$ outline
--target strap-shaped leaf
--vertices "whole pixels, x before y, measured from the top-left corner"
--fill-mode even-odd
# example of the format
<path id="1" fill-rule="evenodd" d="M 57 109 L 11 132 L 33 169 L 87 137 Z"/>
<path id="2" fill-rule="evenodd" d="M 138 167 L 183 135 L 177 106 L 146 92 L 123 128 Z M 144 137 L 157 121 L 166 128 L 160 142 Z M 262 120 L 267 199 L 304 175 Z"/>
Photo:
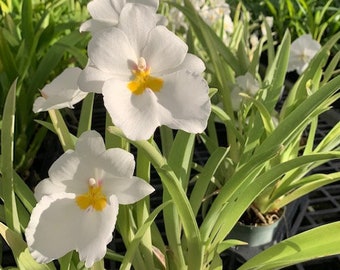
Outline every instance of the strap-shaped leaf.
<path id="1" fill-rule="evenodd" d="M 340 236 L 339 232 L 340 228 L 340 222 L 335 222 L 315 228 L 287 239 L 271 247 L 252 258 L 242 265 L 238 270 L 247 270 L 258 269 L 264 270 L 277 269 L 303 262 L 309 260 L 340 253 Z"/>

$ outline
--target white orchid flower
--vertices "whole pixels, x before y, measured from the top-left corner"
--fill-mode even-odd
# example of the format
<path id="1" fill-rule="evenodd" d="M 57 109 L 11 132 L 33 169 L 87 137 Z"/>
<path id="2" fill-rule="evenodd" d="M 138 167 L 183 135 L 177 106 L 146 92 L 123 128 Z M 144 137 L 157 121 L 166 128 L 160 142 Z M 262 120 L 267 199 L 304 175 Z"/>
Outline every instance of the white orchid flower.
<path id="1" fill-rule="evenodd" d="M 117 27 L 104 30 L 95 34 L 90 42 L 88 47 L 89 63 L 80 76 L 79 83 L 82 90 L 103 93 L 104 104 L 110 115 L 114 124 L 121 129 L 128 138 L 134 140 L 141 140 L 150 138 L 158 126 L 165 125 L 174 129 L 180 129 L 192 133 L 200 133 L 205 129 L 210 112 L 210 100 L 208 94 L 208 85 L 201 75 L 205 68 L 204 64 L 198 57 L 187 53 L 188 47 L 183 41 L 165 27 L 156 24 L 157 19 L 154 13 L 144 6 L 135 4 L 126 4 L 120 15 L 120 22 Z"/>
<path id="2" fill-rule="evenodd" d="M 126 3 L 137 3 L 145 5 L 151 8 L 155 13 L 158 7 L 160 1 L 156 0 L 93 0 L 88 3 L 87 8 L 92 18 L 82 24 L 80 28 L 80 32 L 87 31 L 92 32 L 107 28 L 108 27 L 116 26 L 118 24 L 119 20 L 120 13 Z M 159 17 L 160 21 L 162 19 Z"/>
<path id="3" fill-rule="evenodd" d="M 141 179 L 133 176 L 135 163 L 133 155 L 121 149 L 115 148 L 106 150 L 102 137 L 96 131 L 89 131 L 82 134 L 75 145 L 75 151 L 71 150 L 64 153 L 51 167 L 49 171 L 49 178 L 45 179 L 38 184 L 35 190 L 35 196 L 38 202 L 33 211 L 25 233 L 28 246 L 33 257 L 37 262 L 46 263 L 61 257 L 70 251 L 75 250 L 79 253 L 80 260 L 85 262 L 85 267 L 90 267 L 97 261 L 103 258 L 106 252 L 106 246 L 112 239 L 112 233 L 115 227 L 119 204 L 131 204 L 150 194 L 154 189 L 147 183 Z"/>
<path id="4" fill-rule="evenodd" d="M 232 90 L 231 95 L 233 110 L 235 111 L 239 110 L 241 102 L 242 102 L 242 97 L 238 94 L 243 93 L 245 93 L 251 96 L 255 96 L 260 87 L 259 83 L 254 77 L 251 73 L 248 72 L 244 75 L 242 75 L 235 78 L 236 82 L 235 86 Z"/>
<path id="5" fill-rule="evenodd" d="M 315 40 L 314 40 L 310 34 L 306 34 L 301 36 L 292 42 L 290 52 L 290 54 L 287 71 L 289 72 L 295 70 L 298 74 L 302 74 L 303 71 L 307 68 L 309 63 L 313 57 L 314 57 L 321 47 L 321 45 Z"/>
<path id="6" fill-rule="evenodd" d="M 40 91 L 42 96 L 37 98 L 33 105 L 33 111 L 36 113 L 43 111 L 49 111 L 47 110 L 66 108 L 66 107 L 71 108 L 77 103 L 84 99 L 88 93 L 81 91 L 78 87 L 78 78 L 82 69 L 75 67 L 71 67 L 66 69 L 50 83 L 48 84 Z"/>

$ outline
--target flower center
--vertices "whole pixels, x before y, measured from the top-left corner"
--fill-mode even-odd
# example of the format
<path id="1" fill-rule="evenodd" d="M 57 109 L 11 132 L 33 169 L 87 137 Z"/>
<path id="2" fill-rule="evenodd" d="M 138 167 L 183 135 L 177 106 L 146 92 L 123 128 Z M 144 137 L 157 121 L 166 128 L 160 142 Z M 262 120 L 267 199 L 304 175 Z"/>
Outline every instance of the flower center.
<path id="1" fill-rule="evenodd" d="M 102 186 L 100 181 L 96 181 L 94 178 L 90 178 L 88 182 L 88 192 L 84 194 L 78 195 L 76 198 L 76 202 L 79 207 L 84 210 L 89 209 L 87 208 L 91 207 L 97 211 L 101 211 L 105 208 L 107 203 L 107 199 L 105 195 L 102 192 Z"/>
<path id="2" fill-rule="evenodd" d="M 143 57 L 139 58 L 138 63 L 136 68 L 132 70 L 132 72 L 134 76 L 133 80 L 130 81 L 127 86 L 133 94 L 134 94 L 138 95 L 143 93 L 146 88 L 148 88 L 155 92 L 156 92 L 160 91 L 163 86 L 163 79 L 151 76 L 150 75 L 150 67 L 147 66 L 145 59 Z"/>

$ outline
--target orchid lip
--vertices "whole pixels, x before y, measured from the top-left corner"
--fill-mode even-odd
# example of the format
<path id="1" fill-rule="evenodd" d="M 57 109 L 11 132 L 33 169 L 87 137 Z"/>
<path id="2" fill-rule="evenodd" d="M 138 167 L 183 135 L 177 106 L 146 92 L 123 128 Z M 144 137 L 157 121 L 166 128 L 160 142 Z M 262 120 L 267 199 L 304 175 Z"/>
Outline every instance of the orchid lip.
<path id="1" fill-rule="evenodd" d="M 136 66 L 136 68 L 131 70 L 132 73 L 134 77 L 127 85 L 128 88 L 133 94 L 138 95 L 143 94 L 146 89 L 150 89 L 155 92 L 159 92 L 162 88 L 164 83 L 163 79 L 156 77 L 154 77 L 150 75 L 151 71 L 150 67 L 147 64 L 146 60 L 142 57 L 140 57 Z"/>
<path id="2" fill-rule="evenodd" d="M 107 204 L 107 199 L 103 192 L 102 191 L 102 185 L 101 180 L 97 180 L 94 178 L 89 178 L 88 183 L 88 192 L 83 194 L 79 195 L 75 198 L 76 202 L 80 209 L 85 210 L 89 209 L 93 209 L 97 211 L 103 211 Z"/>

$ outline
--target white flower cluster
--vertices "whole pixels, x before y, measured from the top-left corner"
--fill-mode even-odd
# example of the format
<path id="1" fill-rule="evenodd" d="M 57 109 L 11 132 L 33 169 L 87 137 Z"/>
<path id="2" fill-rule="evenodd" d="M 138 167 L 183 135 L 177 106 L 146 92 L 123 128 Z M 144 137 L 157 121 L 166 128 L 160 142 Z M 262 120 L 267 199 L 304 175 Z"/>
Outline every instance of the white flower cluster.
<path id="1" fill-rule="evenodd" d="M 164 18 L 156 13 L 158 1 L 153 0 L 135 1 L 94 0 L 87 5 L 92 18 L 81 25 L 80 31 L 91 31 L 92 37 L 88 45 L 88 63 L 84 70 L 80 71 L 78 76 L 68 73 L 70 80 L 55 79 L 52 83 L 54 92 L 42 91 L 43 96 L 37 100 L 34 106 L 34 112 L 51 109 L 62 108 L 61 103 L 70 107 L 86 95 L 82 91 L 99 93 L 103 95 L 104 104 L 115 125 L 120 128 L 129 139 L 134 140 L 150 139 L 157 127 L 164 125 L 174 129 L 180 129 L 192 133 L 201 133 L 205 129 L 210 112 L 210 100 L 208 94 L 208 86 L 201 74 L 206 69 L 202 60 L 188 52 L 188 46 L 178 37 L 163 25 Z M 63 88 L 70 93 L 63 93 Z M 68 99 L 72 96 L 72 102 Z"/>
<path id="2" fill-rule="evenodd" d="M 192 3 L 198 13 L 208 25 L 213 26 L 217 24 L 222 23 L 223 30 L 230 35 L 234 29 L 234 25 L 230 15 L 230 8 L 228 4 L 223 0 L 213 0 L 209 1 L 199 0 L 192 0 Z M 179 30 L 177 29 L 183 28 L 187 30 L 187 24 L 184 16 L 179 10 L 175 8 L 171 8 L 169 14 L 169 21 L 173 26 L 174 30 Z"/>
<path id="3" fill-rule="evenodd" d="M 33 107 L 33 112 L 38 112 L 71 107 L 84 98 L 88 92 L 102 93 L 105 106 L 115 125 L 120 128 L 129 139 L 134 140 L 150 139 L 157 127 L 163 125 L 193 133 L 204 132 L 210 112 L 210 102 L 207 83 L 201 75 L 205 68 L 204 63 L 197 57 L 188 53 L 188 46 L 179 38 L 163 25 L 164 18 L 156 13 L 159 0 L 92 0 L 87 7 L 92 18 L 81 25 L 80 30 L 90 32 L 92 37 L 88 45 L 88 63 L 84 70 L 74 67 L 68 68 L 41 90 L 42 97 L 37 98 Z M 97 261 L 103 258 L 106 252 L 106 246 L 111 240 L 117 217 L 119 204 L 131 204 L 150 194 L 154 189 L 143 180 L 133 176 L 135 161 L 131 154 L 121 149 L 106 149 L 101 135 L 94 131 L 87 131 L 80 136 L 74 150 L 68 150 L 53 164 L 48 173 L 49 177 L 40 182 L 35 190 L 35 196 L 38 202 L 32 213 L 30 220 L 25 232 L 28 246 L 33 257 L 39 262 L 45 263 L 61 257 L 72 250 L 78 251 L 80 260 L 85 262 L 85 267 L 90 267 Z"/>

